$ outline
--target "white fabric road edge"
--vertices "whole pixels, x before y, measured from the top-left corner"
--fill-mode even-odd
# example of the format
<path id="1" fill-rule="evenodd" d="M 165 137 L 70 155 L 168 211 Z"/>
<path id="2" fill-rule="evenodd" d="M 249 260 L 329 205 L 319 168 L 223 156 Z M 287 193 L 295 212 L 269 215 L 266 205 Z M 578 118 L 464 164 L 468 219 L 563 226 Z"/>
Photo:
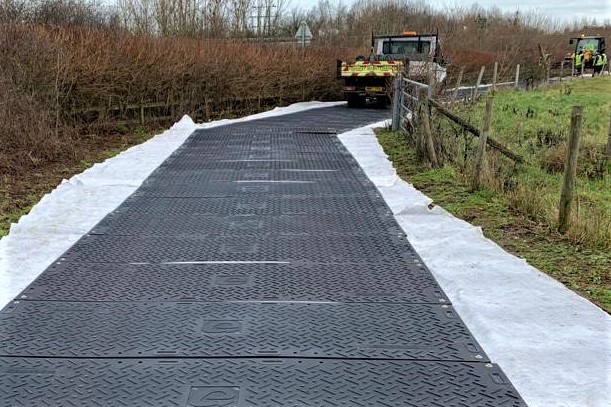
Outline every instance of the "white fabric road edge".
<path id="1" fill-rule="evenodd" d="M 388 124 L 381 122 L 342 134 L 340 138 L 378 188 L 411 242 L 432 272 L 473 334 L 493 361 L 499 364 L 530 407 L 611 407 L 611 317 L 602 310 L 483 237 L 480 229 L 454 217 L 439 207 L 429 209 L 430 199 L 399 178 L 371 129 Z M 73 177 L 48 194 L 0 240 L 0 308 L 4 307 L 56 259 L 137 189 L 141 184 L 194 130 L 341 104 L 335 103 L 306 102 L 235 120 L 225 120 L 199 125 L 186 116 L 165 132 Z"/>
<path id="2" fill-rule="evenodd" d="M 59 186 L 40 200 L 27 215 L 21 217 L 17 223 L 12 225 L 9 234 L 0 239 L 0 309 L 11 301 L 82 236 L 94 227 L 97 223 L 129 197 L 156 168 L 183 143 L 194 130 L 282 115 L 313 109 L 345 104 L 345 102 L 303 102 L 238 119 L 223 120 L 202 124 L 195 124 L 190 117 L 185 116 L 168 130 L 101 163 L 96 164 L 82 173 L 62 182 Z"/>
<path id="3" fill-rule="evenodd" d="M 340 139 L 378 188 L 410 242 L 429 268 L 469 329 L 491 359 L 500 366 L 530 407 L 611 407 L 611 316 L 555 280 L 531 266 L 527 262 L 508 253 L 484 236 L 480 228 L 456 218 L 439 206 L 429 209 L 432 200 L 398 177 L 395 170 L 377 140 L 372 128 L 388 126 L 384 121 L 341 134 Z"/>

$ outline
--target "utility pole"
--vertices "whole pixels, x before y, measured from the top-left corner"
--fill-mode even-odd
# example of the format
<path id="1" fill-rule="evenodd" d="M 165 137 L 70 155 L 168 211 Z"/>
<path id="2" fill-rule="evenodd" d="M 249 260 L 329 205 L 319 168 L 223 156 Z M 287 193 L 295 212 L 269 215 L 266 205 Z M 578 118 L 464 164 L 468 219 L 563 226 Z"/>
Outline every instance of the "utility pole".
<path id="1" fill-rule="evenodd" d="M 257 37 L 266 37 L 271 35 L 272 31 L 272 11 L 277 8 L 277 4 L 272 0 L 258 0 L 256 4 L 252 6 L 252 11 L 251 15 L 252 27 L 255 32 Z"/>

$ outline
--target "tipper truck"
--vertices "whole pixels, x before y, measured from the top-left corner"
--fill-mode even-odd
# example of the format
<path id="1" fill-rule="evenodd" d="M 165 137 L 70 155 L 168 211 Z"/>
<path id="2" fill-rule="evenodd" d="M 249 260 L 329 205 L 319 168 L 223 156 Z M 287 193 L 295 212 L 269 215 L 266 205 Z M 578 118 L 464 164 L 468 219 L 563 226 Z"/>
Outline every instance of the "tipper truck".
<path id="1" fill-rule="evenodd" d="M 400 72 L 404 72 L 409 78 L 426 83 L 430 83 L 433 77 L 437 82 L 442 82 L 446 76 L 446 71 L 441 54 L 438 34 L 418 34 L 414 32 L 405 32 L 400 35 L 372 35 L 371 46 L 371 52 L 369 56 L 357 56 L 354 61 L 338 61 L 338 77 L 344 81 L 343 93 L 350 107 L 361 107 L 365 105 L 367 100 L 388 101 L 391 93 L 393 80 Z"/>

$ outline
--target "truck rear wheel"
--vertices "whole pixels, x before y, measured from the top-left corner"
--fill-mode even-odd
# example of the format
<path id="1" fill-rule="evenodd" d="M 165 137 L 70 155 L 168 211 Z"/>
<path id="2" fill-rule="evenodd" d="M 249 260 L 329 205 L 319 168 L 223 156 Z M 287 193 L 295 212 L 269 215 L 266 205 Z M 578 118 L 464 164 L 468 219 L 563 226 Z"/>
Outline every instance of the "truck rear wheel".
<path id="1" fill-rule="evenodd" d="M 361 96 L 357 94 L 350 94 L 348 97 L 348 106 L 351 108 L 355 108 L 364 107 L 366 103 L 366 98 L 365 96 Z"/>

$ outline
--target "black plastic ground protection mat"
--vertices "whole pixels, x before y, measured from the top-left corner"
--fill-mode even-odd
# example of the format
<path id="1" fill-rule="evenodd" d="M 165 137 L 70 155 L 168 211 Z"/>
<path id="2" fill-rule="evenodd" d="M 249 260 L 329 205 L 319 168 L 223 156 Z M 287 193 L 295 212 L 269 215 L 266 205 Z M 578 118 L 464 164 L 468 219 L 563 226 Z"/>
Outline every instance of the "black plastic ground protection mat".
<path id="1" fill-rule="evenodd" d="M 270 170 L 263 169 L 225 170 L 184 170 L 174 171 L 164 168 L 164 169 L 154 173 L 147 179 L 147 182 L 170 182 L 174 181 L 184 183 L 232 182 L 239 181 L 283 181 L 287 182 L 291 181 L 312 182 L 335 183 L 347 183 L 360 182 L 370 185 L 370 181 L 364 173 L 351 170 Z"/>
<path id="2" fill-rule="evenodd" d="M 256 236 L 190 237 L 86 235 L 82 238 L 61 257 L 67 261 L 89 263 L 156 263 L 229 261 L 289 262 L 299 260 L 304 261 L 338 263 L 374 263 L 387 264 L 412 262 L 419 258 L 405 237 L 377 234 L 364 235 L 273 236 L 263 238 Z"/>
<path id="3" fill-rule="evenodd" d="M 356 111 L 345 106 L 327 107 L 320 109 L 312 109 L 287 115 L 272 117 L 267 117 L 259 119 L 196 130 L 195 134 L 213 131 L 217 134 L 269 134 L 275 132 L 290 132 L 296 134 L 307 134 L 311 133 L 324 134 L 340 133 L 387 119 L 390 119 L 390 112 L 385 108 L 369 108 Z"/>
<path id="4" fill-rule="evenodd" d="M 205 157 L 213 159 L 217 156 L 222 156 L 230 154 L 242 155 L 257 154 L 261 153 L 270 154 L 278 153 L 307 155 L 318 154 L 334 156 L 340 154 L 344 155 L 343 147 L 340 151 L 340 146 L 333 144 L 320 146 L 314 145 L 295 145 L 285 144 L 277 146 L 269 145 L 262 143 L 255 145 L 247 144 L 249 143 L 224 145 L 220 143 L 212 143 L 208 144 L 202 144 L 187 146 L 183 146 L 176 150 L 177 154 L 183 154 Z"/>
<path id="5" fill-rule="evenodd" d="M 233 137 L 229 136 L 223 140 L 216 140 L 212 137 L 198 141 L 188 139 L 184 144 L 179 147 L 178 151 L 185 151 L 198 153 L 232 151 L 235 152 L 272 151 L 309 152 L 330 153 L 336 153 L 341 150 L 342 152 L 346 151 L 339 139 L 328 137 L 324 141 L 303 139 L 294 139 L 290 136 L 285 138 L 271 137 Z"/>
<path id="6" fill-rule="evenodd" d="M 341 142 L 337 139 L 332 142 L 321 143 L 297 142 L 266 140 L 232 140 L 227 143 L 212 140 L 197 142 L 187 142 L 179 147 L 175 152 L 177 154 L 185 153 L 191 155 L 204 156 L 213 155 L 239 154 L 244 155 L 262 153 L 288 153 L 298 155 L 308 155 L 319 154 L 325 156 L 333 157 L 338 155 L 347 156 L 347 151 Z"/>
<path id="7" fill-rule="evenodd" d="M 234 131 L 224 132 L 220 129 L 214 129 L 197 131 L 182 144 L 178 149 L 188 150 L 225 149 L 240 151 L 255 149 L 278 150 L 293 150 L 298 151 L 304 149 L 314 149 L 311 151 L 326 152 L 331 152 L 340 150 L 345 151 L 342 143 L 335 134 L 318 134 L 292 133 L 287 129 L 279 129 L 269 128 L 247 133 L 238 133 Z"/>
<path id="8" fill-rule="evenodd" d="M 489 361 L 450 305 L 303 303 L 269 302 L 263 303 L 191 303 L 61 302 L 15 301 L 0 314 L 0 356 L 48 357 L 253 357 L 257 356 L 380 359 L 467 361 Z"/>
<path id="9" fill-rule="evenodd" d="M 186 150 L 183 152 L 175 152 L 177 156 L 172 156 L 167 159 L 171 162 L 185 160 L 189 161 L 224 162 L 230 160 L 252 161 L 256 160 L 277 161 L 293 160 L 301 161 L 312 160 L 337 162 L 344 166 L 359 164 L 352 156 L 347 153 L 342 153 L 338 152 L 334 153 L 300 152 L 299 153 L 287 151 L 257 151 L 243 152 L 227 151 L 220 153 L 210 152 L 206 153 L 196 152 Z"/>
<path id="10" fill-rule="evenodd" d="M 127 216 L 115 215 L 105 218 L 88 233 L 90 234 L 148 236 L 233 236 L 254 235 L 258 236 L 273 235 L 303 235 L 370 234 L 374 233 L 399 235 L 403 233 L 399 226 L 389 217 L 377 217 L 370 214 L 339 214 L 312 214 L 240 215 L 227 216 L 211 215 L 155 215 L 147 214 L 143 215 L 131 214 Z"/>
<path id="11" fill-rule="evenodd" d="M 171 195 L 176 194 L 180 197 L 184 195 L 188 197 L 224 197 L 260 195 L 291 195 L 316 196 L 360 195 L 365 199 L 372 199 L 378 192 L 370 183 L 356 177 L 342 181 L 330 182 L 313 180 L 285 179 L 273 180 L 244 178 L 233 181 L 205 181 L 206 175 L 200 177 L 195 173 L 192 178 L 178 174 L 165 174 L 152 176 L 144 182 L 135 195 L 174 197 Z"/>
<path id="12" fill-rule="evenodd" d="M 186 141 L 191 144 L 205 144 L 211 142 L 216 143 L 231 144 L 237 141 L 256 144 L 259 143 L 274 143 L 274 145 L 290 144 L 305 145 L 320 145 L 337 143 L 338 140 L 336 131 L 332 129 L 311 129 L 291 127 L 263 126 L 251 126 L 246 128 L 233 125 L 204 129 L 199 129 L 194 132 L 193 136 Z"/>
<path id="13" fill-rule="evenodd" d="M 246 156 L 252 154 L 262 154 L 283 155 L 287 156 L 292 155 L 310 155 L 315 154 L 317 155 L 328 156 L 332 159 L 339 157 L 347 156 L 343 147 L 332 144 L 325 146 L 292 146 L 287 144 L 282 146 L 260 145 L 220 145 L 211 144 L 209 145 L 202 145 L 192 146 L 189 148 L 183 147 L 175 152 L 178 154 L 183 154 L 214 159 L 228 155 L 241 155 Z"/>
<path id="14" fill-rule="evenodd" d="M 0 358 L 0 403 L 13 407 L 64 407 L 69 406 L 104 407 L 166 407 L 170 406 L 189 407 L 302 407 L 306 406 L 319 407 L 337 406 L 382 407 L 396 406 L 409 407 L 437 406 L 468 407 L 524 407 L 525 403 L 496 364 L 463 362 L 284 359 L 161 359 L 86 359 Z"/>
<path id="15" fill-rule="evenodd" d="M 122 215 L 131 217 L 136 214 L 165 215 L 227 215 L 254 214 L 258 215 L 281 214 L 361 214 L 375 217 L 384 216 L 394 219 L 390 210 L 379 194 L 369 199 L 361 195 L 302 196 L 296 195 L 279 195 L 252 194 L 244 196 L 199 198 L 146 197 L 148 196 L 133 195 L 108 216 Z"/>
<path id="16" fill-rule="evenodd" d="M 180 150 L 204 152 L 209 149 L 215 150 L 219 149 L 224 150 L 246 151 L 251 150 L 291 150 L 297 152 L 303 150 L 307 150 L 319 152 L 344 152 L 346 151 L 342 143 L 336 135 L 294 134 L 287 130 L 270 128 L 256 133 L 239 135 L 235 132 L 223 133 L 216 129 L 197 131 L 184 142 L 179 148 Z"/>
<path id="17" fill-rule="evenodd" d="M 358 182 L 327 182 L 305 181 L 247 181 L 195 183 L 183 182 L 180 177 L 174 178 L 170 177 L 160 178 L 153 177 L 143 183 L 134 195 L 138 196 L 161 197 L 228 197 L 244 195 L 299 195 L 304 196 L 343 195 L 353 195 L 357 194 L 370 197 L 378 193 L 374 186 Z"/>
<path id="18" fill-rule="evenodd" d="M 345 106 L 328 107 L 317 109 L 312 109 L 292 114 L 272 117 L 268 117 L 256 120 L 211 128 L 206 130 L 212 130 L 232 132 L 248 132 L 253 129 L 259 129 L 272 128 L 278 130 L 285 129 L 305 131 L 311 130 L 320 131 L 332 131 L 339 133 L 388 119 L 390 119 L 390 111 L 383 106 L 376 107 L 370 106 L 364 109 L 351 109 Z"/>
<path id="19" fill-rule="evenodd" d="M 256 160 L 232 159 L 204 160 L 198 157 L 184 157 L 177 156 L 170 157 L 158 168 L 161 170 L 175 171 L 196 170 L 251 170 L 343 170 L 362 171 L 360 167 L 356 161 L 349 162 L 345 161 L 330 161 L 319 159 L 315 157 L 296 159 L 270 160 Z"/>
<path id="20" fill-rule="evenodd" d="M 194 144 L 212 142 L 216 142 L 229 144 L 235 141 L 243 141 L 250 142 L 267 141 L 281 143 L 317 144 L 332 143 L 337 141 L 337 130 L 329 128 L 305 127 L 300 127 L 288 125 L 267 125 L 264 120 L 257 120 L 255 127 L 250 123 L 240 123 L 213 127 L 195 130 L 192 136 L 186 141 Z"/>
<path id="21" fill-rule="evenodd" d="M 187 142 L 176 150 L 179 152 L 186 152 L 194 154 L 221 154 L 225 152 L 238 153 L 245 154 L 255 152 L 268 152 L 279 151 L 295 153 L 312 153 L 335 154 L 346 151 L 339 140 L 322 143 L 299 142 L 289 141 L 281 141 L 270 139 L 239 139 L 226 142 L 215 141 L 213 140 L 198 142 Z"/>
<path id="22" fill-rule="evenodd" d="M 327 264 L 298 262 L 287 264 L 242 264 L 236 263 L 163 265 L 95 264 L 56 262 L 23 291 L 19 298 L 30 300 L 65 301 L 250 301 L 293 301 L 359 303 L 410 303 L 449 304 L 449 301 L 435 280 L 422 263 L 401 264 L 397 262 L 388 264 Z"/>
<path id="23" fill-rule="evenodd" d="M 165 265 L 112 263 L 88 264 L 78 263 L 90 257 L 98 260 L 124 256 L 119 261 L 134 257 L 160 259 L 171 253 L 168 245 L 155 238 L 128 236 L 132 242 L 127 245 L 122 236 L 87 236 L 77 244 L 78 251 L 70 250 L 23 293 L 15 308 L 7 307 L 3 312 L 10 328 L 0 338 L 9 338 L 8 353 L 18 349 L 44 356 L 46 351 L 58 356 L 76 349 L 105 356 L 116 352 L 122 359 L 0 358 L 0 400 L 8 400 L 9 405 L 200 406 L 308 405 L 419 406 L 525 405 L 496 365 L 478 362 L 320 359 L 307 345 L 312 342 L 325 357 L 335 351 L 363 353 L 362 340 L 366 338 L 365 357 L 427 357 L 458 357 L 465 347 L 470 360 L 487 360 L 472 354 L 474 341 L 466 343 L 452 335 L 472 339 L 461 323 L 448 333 L 452 323 L 441 319 L 446 313 L 409 322 L 415 310 L 453 311 L 449 306 L 401 302 L 420 290 L 420 282 L 433 280 L 412 249 L 398 250 L 393 242 L 367 244 L 371 251 L 384 247 L 373 255 L 359 239 L 375 236 L 329 235 L 317 236 L 263 239 L 263 243 L 241 240 L 249 236 L 205 239 L 178 238 L 173 242 L 180 255 L 208 253 L 234 256 L 235 260 L 212 260 L 213 264 L 169 264 Z M 273 145 L 271 139 L 263 137 L 247 147 L 231 143 L 211 153 L 198 143 L 167 160 L 183 170 L 200 170 L 202 158 L 225 164 L 240 162 L 239 169 L 260 168 L 243 166 L 272 159 L 312 166 L 331 159 L 331 168 L 356 168 L 356 161 L 345 152 L 338 154 L 305 144 L 286 141 Z M 223 199 L 231 203 L 209 205 L 221 210 L 234 204 L 235 214 L 298 207 L 296 199 L 319 196 L 353 204 L 355 196 L 364 207 L 373 207 L 375 216 L 391 215 L 377 192 L 328 194 L 326 190 L 298 195 L 253 188 Z M 270 288 L 267 284 L 273 280 L 277 286 L 291 281 L 291 274 L 278 278 L 266 273 L 274 267 L 317 267 L 311 263 L 296 264 L 311 259 L 324 262 L 349 260 L 353 263 L 324 265 L 346 267 L 336 276 L 324 270 L 306 270 L 293 286 Z M 339 110 L 311 115 L 295 115 L 266 123 L 267 127 L 304 125 L 324 120 L 338 127 L 355 125 L 355 120 Z M 135 194 L 124 207 L 110 216 L 145 208 L 149 211 L 168 211 L 164 203 L 179 203 L 176 199 L 162 200 Z M 301 296 L 300 284 L 307 287 L 312 296 L 342 297 L 351 304 L 307 303 L 280 303 L 272 295 Z M 183 359 L 199 342 L 191 338 L 198 333 L 221 341 L 209 358 Z M 389 284 L 392 278 L 377 282 L 379 268 L 394 270 L 405 267 L 409 282 L 403 291 Z M 242 256 L 270 255 L 294 256 L 297 260 L 242 264 Z M 141 301 L 144 296 L 200 295 L 198 302 L 188 298 L 170 303 Z M 235 358 L 222 359 L 225 350 L 260 356 L 256 359 Z M 435 297 L 433 284 L 429 293 L 413 295 L 412 299 L 446 300 L 438 292 Z M 265 271 L 231 273 L 234 266 L 263 266 Z M 336 329 L 348 323 L 326 343 L 320 329 Z M 334 280 L 344 290 L 320 290 L 315 284 L 325 285 Z M 355 283 L 350 278 L 360 266 L 368 276 Z M 268 306 L 290 307 L 290 312 L 257 311 Z M 49 301 L 64 296 L 81 296 L 81 302 Z M 251 297 L 262 296 L 265 303 L 235 300 L 238 296 Z M 393 306 L 385 301 L 397 301 L 400 311 L 396 314 L 382 310 Z M 249 335 L 249 325 L 256 328 L 250 339 L 240 343 L 240 334 Z M 192 204 L 179 206 L 175 213 L 193 210 Z M 285 207 L 276 200 L 289 197 L 292 203 Z M 186 286 L 205 279 L 205 288 Z M 350 310 L 333 316 L 333 306 Z M 220 301 L 208 303 L 204 296 L 217 296 Z M 90 278 L 68 281 L 70 274 Z M 371 324 L 365 336 L 358 327 Z M 312 275 L 321 277 L 314 285 L 308 280 Z M 16 340 L 19 335 L 29 336 L 31 341 Z M 197 318 L 197 333 L 189 328 Z M 176 280 L 184 280 L 168 286 L 158 285 Z M 154 358 L 142 360 L 143 351 Z M 357 345 L 350 345 L 349 340 L 358 337 Z M 224 127 L 227 134 L 239 129 Z M 199 204 L 213 199 L 194 199 Z M 168 293 L 173 286 L 182 291 Z M 304 312 L 303 307 L 320 311 Z M 399 329 L 391 324 L 399 319 Z M 298 359 L 303 353 L 311 359 Z M 342 212 L 349 206 L 337 206 Z M 387 329 L 392 335 L 380 334 Z"/>
<path id="24" fill-rule="evenodd" d="M 286 145 L 282 148 L 262 145 L 256 146 L 226 146 L 203 145 L 201 146 L 185 148 L 176 152 L 190 156 L 196 156 L 209 159 L 216 159 L 224 157 L 228 155 L 237 155 L 248 156 L 252 154 L 269 154 L 273 157 L 283 156 L 287 158 L 296 155 L 306 155 L 329 156 L 330 159 L 342 159 L 347 156 L 347 152 L 343 148 L 340 150 L 339 146 L 334 145 L 324 146 L 290 146 Z"/>

